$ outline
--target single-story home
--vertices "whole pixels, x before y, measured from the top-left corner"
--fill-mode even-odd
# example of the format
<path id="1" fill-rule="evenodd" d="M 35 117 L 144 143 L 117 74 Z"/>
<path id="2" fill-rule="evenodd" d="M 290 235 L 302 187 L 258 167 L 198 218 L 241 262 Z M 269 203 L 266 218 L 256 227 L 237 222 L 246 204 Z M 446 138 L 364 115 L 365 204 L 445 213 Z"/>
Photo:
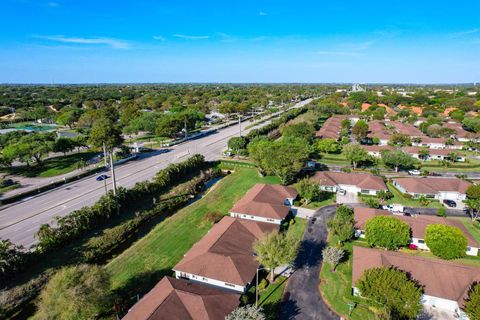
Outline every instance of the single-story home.
<path id="1" fill-rule="evenodd" d="M 393 178 L 393 185 L 403 193 L 409 194 L 413 196 L 413 198 L 417 198 L 424 196 L 431 199 L 446 200 L 466 200 L 466 191 L 471 184 L 470 182 L 456 178 L 432 177 L 413 178 L 407 177 L 409 178 Z"/>
<path id="2" fill-rule="evenodd" d="M 451 129 L 455 130 L 455 134 L 454 135 L 458 141 L 462 142 L 473 141 L 479 141 L 480 137 L 478 133 L 475 133 L 467 131 L 463 128 L 462 124 L 455 122 L 447 122 L 442 125 L 442 127 Z"/>
<path id="3" fill-rule="evenodd" d="M 426 147 L 432 149 L 452 149 L 459 150 L 463 148 L 463 144 L 457 141 L 454 141 L 452 145 L 447 144 L 447 139 L 443 138 L 436 138 L 425 136 L 423 136 L 419 138 L 422 140 L 419 142 L 412 141 L 412 146 L 421 147 Z"/>
<path id="4" fill-rule="evenodd" d="M 391 151 L 395 150 L 395 148 L 391 146 L 387 145 L 362 145 L 362 147 L 366 150 L 369 155 L 375 157 L 380 158 L 381 156 L 381 152 L 384 151 Z"/>
<path id="5" fill-rule="evenodd" d="M 293 188 L 279 185 L 263 184 L 257 184 L 247 192 L 244 197 L 240 199 L 230 211 L 230 216 L 245 219 L 255 220 L 255 221 L 272 223 L 280 225 L 290 212 L 290 206 L 293 205 L 293 201 L 298 195 L 297 191 Z"/>
<path id="6" fill-rule="evenodd" d="M 266 223 L 226 216 L 219 222 L 212 227 L 210 231 L 187 252 L 182 259 L 173 269 L 177 279 L 183 278 L 202 283 L 207 284 L 241 293 L 245 293 L 256 273 L 259 263 L 255 258 L 253 254 L 253 243 L 265 234 L 278 230 L 278 226 L 271 223 Z"/>
<path id="7" fill-rule="evenodd" d="M 321 185 L 320 186 L 321 191 L 336 192 L 340 190 L 346 190 L 344 191 L 358 194 L 359 193 L 367 195 L 376 195 L 379 190 L 387 191 L 388 190 L 382 178 L 368 173 L 349 173 L 343 172 L 319 171 L 310 179 Z"/>
<path id="8" fill-rule="evenodd" d="M 341 125 L 343 121 L 344 120 L 348 118 L 345 116 L 337 115 L 329 118 L 325 121 L 321 128 L 317 131 L 316 136 L 318 138 L 324 139 L 329 138 L 337 140 L 339 139 L 341 130 Z"/>
<path id="9" fill-rule="evenodd" d="M 392 215 L 389 211 L 377 209 L 354 207 L 355 231 L 356 237 L 363 238 L 365 237 L 365 227 L 367 221 L 377 216 L 392 216 L 406 223 L 410 226 L 412 238 L 411 239 L 411 243 L 415 245 L 422 250 L 429 250 L 425 242 L 426 229 L 428 225 L 435 224 L 440 224 L 457 227 L 459 229 L 464 233 L 467 238 L 467 248 L 466 255 L 477 256 L 480 245 L 466 228 L 461 221 L 434 216 L 418 215 L 414 216 Z"/>
<path id="10" fill-rule="evenodd" d="M 404 152 L 409 154 L 413 157 L 423 161 L 436 160 L 441 160 L 449 159 L 449 155 L 452 153 L 456 153 L 456 157 L 455 161 L 465 162 L 466 158 L 465 155 L 462 154 L 450 149 L 434 149 L 415 147 L 404 147 L 403 150 Z M 428 151 L 428 155 L 424 156 L 422 154 L 422 150 Z"/>
<path id="11" fill-rule="evenodd" d="M 421 299 L 421 303 L 426 307 L 433 307 L 448 312 L 453 316 L 456 315 L 468 319 L 461 309 L 464 305 L 464 301 L 468 296 L 469 289 L 473 283 L 480 281 L 480 268 L 438 259 L 425 258 L 403 253 L 353 246 L 352 284 L 353 291 L 355 295 L 361 295 L 356 285 L 365 270 L 381 267 L 394 267 L 407 273 L 422 286 L 423 292 Z"/>
<path id="12" fill-rule="evenodd" d="M 394 130 L 399 133 L 402 134 L 412 137 L 419 137 L 424 135 L 423 132 L 413 125 L 406 123 L 405 123 L 398 121 L 390 121 L 385 123 L 395 128 Z"/>
<path id="13" fill-rule="evenodd" d="M 181 279 L 177 279 L 166 276 L 148 293 L 133 306 L 122 320 L 192 320 L 199 319 L 222 320 L 236 308 L 240 302 L 240 294 L 230 292 Z"/>

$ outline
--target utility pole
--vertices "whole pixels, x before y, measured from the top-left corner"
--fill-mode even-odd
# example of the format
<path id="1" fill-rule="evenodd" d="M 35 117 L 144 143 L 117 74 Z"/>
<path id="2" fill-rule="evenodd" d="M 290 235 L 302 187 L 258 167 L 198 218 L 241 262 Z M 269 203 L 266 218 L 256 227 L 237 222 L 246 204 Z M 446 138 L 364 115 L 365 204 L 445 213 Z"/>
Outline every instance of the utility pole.
<path id="1" fill-rule="evenodd" d="M 185 116 L 184 121 L 184 126 L 185 136 L 185 140 L 189 139 L 188 138 L 188 134 L 187 123 L 187 119 Z"/>
<path id="2" fill-rule="evenodd" d="M 241 120 L 241 116 L 239 113 L 238 117 L 239 125 L 239 137 L 243 136 L 242 135 Z"/>
<path id="3" fill-rule="evenodd" d="M 110 162 L 112 178 L 113 190 L 113 195 L 116 196 L 116 182 L 114 166 L 113 159 L 113 148 L 112 151 L 110 153 Z"/>
<path id="4" fill-rule="evenodd" d="M 103 143 L 104 160 L 104 167 L 106 168 L 108 167 L 107 152 L 105 143 Z"/>

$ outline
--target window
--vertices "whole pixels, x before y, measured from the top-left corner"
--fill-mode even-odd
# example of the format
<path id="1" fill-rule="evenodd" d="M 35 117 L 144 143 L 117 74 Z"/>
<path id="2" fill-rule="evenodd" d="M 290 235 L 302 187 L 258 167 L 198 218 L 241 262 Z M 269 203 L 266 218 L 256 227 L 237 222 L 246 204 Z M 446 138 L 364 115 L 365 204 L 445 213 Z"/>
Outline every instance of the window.
<path id="1" fill-rule="evenodd" d="M 202 277 L 202 280 L 206 282 L 208 282 L 208 279 L 204 277 Z"/>
<path id="2" fill-rule="evenodd" d="M 231 287 L 235 287 L 235 285 L 234 284 L 226 283 L 225 284 L 226 286 Z"/>
<path id="3" fill-rule="evenodd" d="M 274 222 L 274 219 L 272 219 L 268 218 L 267 221 L 272 222 Z"/>
<path id="4" fill-rule="evenodd" d="M 467 246 L 467 252 L 471 251 L 473 249 L 471 247 Z"/>
<path id="5" fill-rule="evenodd" d="M 363 190 L 362 188 L 361 193 L 365 194 L 369 194 L 370 192 L 370 190 L 364 189 Z"/>
<path id="6" fill-rule="evenodd" d="M 419 244 L 423 244 L 426 242 L 422 239 L 419 239 L 418 242 Z"/>

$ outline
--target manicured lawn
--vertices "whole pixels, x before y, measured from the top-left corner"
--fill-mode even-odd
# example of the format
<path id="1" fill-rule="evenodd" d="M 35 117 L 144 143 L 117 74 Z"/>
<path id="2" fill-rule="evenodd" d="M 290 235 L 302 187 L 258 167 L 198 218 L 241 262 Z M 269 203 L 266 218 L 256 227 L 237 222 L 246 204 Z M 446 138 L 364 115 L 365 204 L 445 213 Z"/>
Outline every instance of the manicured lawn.
<path id="1" fill-rule="evenodd" d="M 201 199 L 158 224 L 151 232 L 109 263 L 106 267 L 112 274 L 112 288 L 133 295 L 146 292 L 165 275 L 170 275 L 172 268 L 195 243 L 203 237 L 212 226 L 210 222 L 205 221 L 203 217 L 209 212 L 219 212 L 227 215 L 229 209 L 256 183 L 279 183 L 279 179 L 275 177 L 260 177 L 255 169 L 241 168 L 221 180 Z"/>
<path id="2" fill-rule="evenodd" d="M 339 314 L 343 315 L 346 319 L 359 320 L 371 320 L 375 319 L 374 314 L 368 309 L 368 305 L 361 299 L 352 295 L 352 253 L 353 243 L 348 243 L 344 245 L 344 247 L 348 254 L 347 260 L 341 263 L 337 268 L 335 272 L 331 272 L 331 267 L 327 263 L 323 263 L 320 275 L 320 289 L 322 296 L 328 304 L 332 310 Z M 351 315 L 349 317 L 349 303 L 357 303 Z M 329 237 L 329 243 L 335 245 L 338 241 L 333 237 Z"/>
<path id="3" fill-rule="evenodd" d="M 41 166 L 33 165 L 29 167 L 25 166 L 21 166 L 9 168 L 2 169 L 2 171 L 9 174 L 30 177 L 52 177 L 68 173 L 75 170 L 75 165 L 78 161 L 82 160 L 87 161 L 93 157 L 98 153 L 94 152 L 82 152 L 80 153 L 71 154 L 69 155 L 56 157 L 44 160 Z"/>
<path id="4" fill-rule="evenodd" d="M 423 207 L 420 203 L 419 200 L 406 198 L 401 192 L 390 183 L 387 183 L 387 186 L 390 191 L 393 195 L 393 198 L 389 199 L 386 203 L 391 204 L 400 204 L 404 206 L 413 207 Z M 432 199 L 431 199 L 430 203 L 426 206 L 424 207 L 434 208 L 442 208 L 443 206 L 438 200 Z"/>
<path id="5" fill-rule="evenodd" d="M 479 221 L 473 221 L 469 218 L 454 218 L 460 220 L 461 220 L 463 224 L 464 224 L 466 228 L 472 235 L 476 240 L 476 241 L 480 243 L 480 225 Z"/>
<path id="6" fill-rule="evenodd" d="M 315 209 L 332 204 L 334 204 L 336 200 L 336 194 L 334 193 L 325 193 L 325 196 L 323 200 L 319 201 L 314 201 L 307 204 L 305 204 L 302 200 L 298 201 L 295 201 L 295 205 L 311 209 Z"/>

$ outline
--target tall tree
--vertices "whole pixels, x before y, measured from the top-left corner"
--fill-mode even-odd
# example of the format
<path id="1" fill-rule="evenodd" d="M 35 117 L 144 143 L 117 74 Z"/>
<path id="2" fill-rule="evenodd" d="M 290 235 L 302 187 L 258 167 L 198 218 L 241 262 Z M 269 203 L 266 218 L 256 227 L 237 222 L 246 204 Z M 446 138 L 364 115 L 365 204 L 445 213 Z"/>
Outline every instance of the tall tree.
<path id="1" fill-rule="evenodd" d="M 358 120 L 352 128 L 352 133 L 357 140 L 358 141 L 360 141 L 366 138 L 366 135 L 367 137 L 369 127 L 366 121 L 362 120 Z"/>
<path id="2" fill-rule="evenodd" d="M 352 163 L 353 167 L 353 168 L 357 168 L 357 165 L 361 162 L 369 160 L 370 158 L 367 151 L 359 145 L 357 144 L 348 144 L 350 145 L 345 145 L 343 148 L 343 152 L 347 160 L 348 160 Z"/>
<path id="3" fill-rule="evenodd" d="M 381 156 L 383 163 L 387 166 L 395 168 L 395 172 L 398 172 L 399 168 L 408 169 L 413 167 L 417 162 L 417 160 L 411 156 L 402 151 L 398 150 L 399 151 L 382 151 Z"/>

